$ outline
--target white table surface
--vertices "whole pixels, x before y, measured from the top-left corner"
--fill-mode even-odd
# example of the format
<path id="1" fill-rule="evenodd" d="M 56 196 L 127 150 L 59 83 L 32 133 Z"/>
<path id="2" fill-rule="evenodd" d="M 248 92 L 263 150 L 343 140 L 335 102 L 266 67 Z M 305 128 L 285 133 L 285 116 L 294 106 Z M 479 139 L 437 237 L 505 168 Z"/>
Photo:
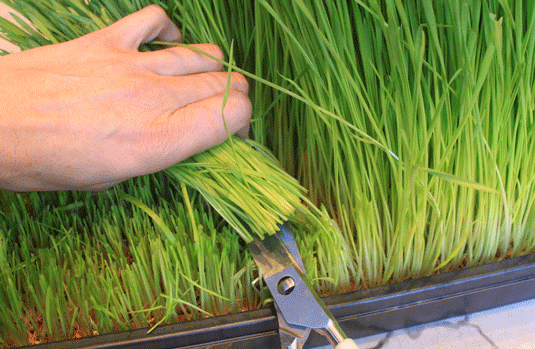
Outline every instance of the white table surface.
<path id="1" fill-rule="evenodd" d="M 498 349 L 535 349 L 535 299 L 506 306 L 471 314 L 467 316 L 450 318 L 450 319 L 376 335 L 355 340 L 360 349 L 370 349 L 374 348 L 389 349 Z M 333 349 L 329 345 L 315 349 Z"/>

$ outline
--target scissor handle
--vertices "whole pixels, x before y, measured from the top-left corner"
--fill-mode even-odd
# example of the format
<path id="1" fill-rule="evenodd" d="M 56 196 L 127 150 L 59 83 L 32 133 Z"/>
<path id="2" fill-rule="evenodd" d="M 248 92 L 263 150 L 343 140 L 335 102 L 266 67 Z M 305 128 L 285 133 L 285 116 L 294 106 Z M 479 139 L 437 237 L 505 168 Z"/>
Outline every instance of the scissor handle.
<path id="1" fill-rule="evenodd" d="M 336 346 L 336 349 L 359 349 L 355 342 L 351 339 L 347 338 L 348 339 L 345 339 Z"/>

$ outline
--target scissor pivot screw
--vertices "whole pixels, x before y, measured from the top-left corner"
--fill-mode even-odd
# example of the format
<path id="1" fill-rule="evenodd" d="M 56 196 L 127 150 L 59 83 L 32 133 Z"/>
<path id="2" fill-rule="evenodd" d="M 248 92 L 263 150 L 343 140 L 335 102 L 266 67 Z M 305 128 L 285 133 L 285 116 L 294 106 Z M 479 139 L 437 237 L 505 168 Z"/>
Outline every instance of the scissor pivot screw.
<path id="1" fill-rule="evenodd" d="M 295 286 L 295 282 L 293 278 L 289 276 L 288 276 L 281 278 L 278 283 L 278 292 L 282 295 L 288 295 L 294 290 Z"/>

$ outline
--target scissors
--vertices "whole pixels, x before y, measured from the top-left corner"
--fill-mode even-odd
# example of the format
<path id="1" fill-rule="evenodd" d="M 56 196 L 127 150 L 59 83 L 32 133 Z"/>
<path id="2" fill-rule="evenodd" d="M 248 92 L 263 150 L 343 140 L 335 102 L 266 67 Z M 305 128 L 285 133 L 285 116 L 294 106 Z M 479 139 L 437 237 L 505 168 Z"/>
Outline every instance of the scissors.
<path id="1" fill-rule="evenodd" d="M 313 289 L 306 277 L 302 261 L 290 226 L 287 224 L 279 225 L 280 229 L 276 234 L 261 238 L 256 235 L 253 241 L 248 244 L 248 248 L 264 279 L 273 297 L 278 317 L 280 338 L 282 349 L 302 349 L 312 329 L 324 336 L 335 349 L 358 349 L 356 343 L 345 335 L 335 319 L 322 300 Z"/>

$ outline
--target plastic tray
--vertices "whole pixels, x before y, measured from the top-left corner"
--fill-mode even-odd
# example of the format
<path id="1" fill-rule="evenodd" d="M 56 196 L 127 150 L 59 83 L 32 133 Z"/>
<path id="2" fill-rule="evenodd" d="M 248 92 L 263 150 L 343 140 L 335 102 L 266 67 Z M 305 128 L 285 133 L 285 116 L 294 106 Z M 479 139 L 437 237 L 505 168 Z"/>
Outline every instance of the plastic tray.
<path id="1" fill-rule="evenodd" d="M 357 338 L 471 313 L 530 299 L 535 297 L 535 253 L 525 256 L 460 270 L 328 297 L 324 299 L 346 334 L 353 338 Z M 85 348 L 127 349 L 214 348 L 280 348 L 277 322 L 274 309 L 269 307 L 256 310 L 175 324 L 160 326 L 148 335 L 146 329 L 142 329 L 32 346 L 33 349 Z M 306 347 L 310 348 L 327 344 L 323 337 L 312 332 Z"/>

